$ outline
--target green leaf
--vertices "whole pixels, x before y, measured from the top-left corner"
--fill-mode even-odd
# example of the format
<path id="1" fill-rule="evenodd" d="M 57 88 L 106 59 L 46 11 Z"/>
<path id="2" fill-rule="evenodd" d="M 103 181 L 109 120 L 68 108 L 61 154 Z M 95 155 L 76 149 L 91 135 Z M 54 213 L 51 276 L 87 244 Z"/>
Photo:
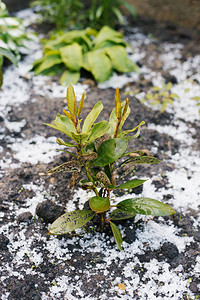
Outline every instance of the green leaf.
<path id="1" fill-rule="evenodd" d="M 156 164 L 160 162 L 160 160 L 154 157 L 148 156 L 135 156 L 137 157 L 132 157 L 123 162 L 120 166 L 120 167 L 126 164 Z"/>
<path id="2" fill-rule="evenodd" d="M 66 173 L 73 173 L 75 171 L 80 172 L 81 170 L 81 166 L 79 162 L 75 160 L 71 160 L 73 161 L 69 161 L 62 164 L 48 171 L 48 173 L 54 174 L 55 173 L 61 173 L 59 172 Z"/>
<path id="3" fill-rule="evenodd" d="M 73 87 L 70 83 L 68 87 L 67 86 L 67 91 L 66 96 L 68 108 L 70 112 L 70 113 L 73 117 L 74 111 L 74 104 L 76 101 L 75 96 L 75 92 Z"/>
<path id="4" fill-rule="evenodd" d="M 117 204 L 118 209 L 119 209 L 125 212 L 139 214 L 144 215 L 163 216 L 168 215 L 175 214 L 175 211 L 168 205 L 156 200 L 149 198 L 145 198 L 142 197 L 138 198 L 133 198 L 127 199 L 122 201 Z"/>
<path id="5" fill-rule="evenodd" d="M 98 156 L 96 160 L 92 161 L 95 166 L 99 166 L 103 167 L 114 162 L 120 158 L 126 150 L 128 145 L 128 142 L 122 139 L 109 139 L 102 143 L 97 152 Z"/>
<path id="6" fill-rule="evenodd" d="M 129 3 L 127 1 L 123 1 L 122 4 L 132 15 L 134 18 L 137 16 L 135 8 Z"/>
<path id="7" fill-rule="evenodd" d="M 1 55 L 7 58 L 8 59 L 16 66 L 18 65 L 17 59 L 15 55 L 9 50 L 2 47 L 0 47 L 0 55 Z"/>
<path id="8" fill-rule="evenodd" d="M 117 7 L 114 6 L 112 7 L 111 8 L 113 12 L 116 16 L 120 24 L 123 24 L 124 22 L 123 18 L 123 14 L 121 12 Z"/>
<path id="9" fill-rule="evenodd" d="M 60 79 L 61 86 L 62 85 L 66 85 L 64 86 L 71 84 L 69 83 L 75 84 L 79 81 L 80 77 L 80 71 L 75 71 L 68 70 L 64 71 Z"/>
<path id="10" fill-rule="evenodd" d="M 109 129 L 110 127 L 109 123 L 106 121 L 102 121 L 96 124 L 94 124 L 93 128 L 92 128 L 90 136 L 88 142 L 89 143 L 104 135 Z"/>
<path id="11" fill-rule="evenodd" d="M 110 136 L 113 137 L 115 132 L 116 126 L 118 121 L 116 115 L 116 108 L 114 108 L 111 113 L 109 118 L 110 130 Z M 130 113 L 130 108 L 128 105 L 128 108 L 125 114 L 122 118 L 119 128 L 119 133 L 125 121 L 129 115 Z M 123 110 L 126 103 L 126 101 L 124 101 L 121 103 L 122 109 Z"/>
<path id="12" fill-rule="evenodd" d="M 122 245 L 123 240 L 120 232 L 119 229 L 114 223 L 110 222 L 109 222 L 111 226 L 112 231 L 117 245 L 119 250 L 121 251 L 123 250 Z"/>
<path id="13" fill-rule="evenodd" d="M 82 47 L 77 43 L 73 43 L 73 44 L 63 47 L 59 49 L 62 60 L 68 69 L 75 71 L 79 71 L 81 69 L 82 63 Z"/>
<path id="14" fill-rule="evenodd" d="M 62 63 L 62 60 L 58 51 L 50 51 L 41 59 L 41 63 L 35 65 L 34 67 L 34 71 L 35 75 L 37 75 L 54 66 L 58 64 Z M 39 59 L 38 61 L 40 61 Z"/>
<path id="15" fill-rule="evenodd" d="M 88 139 L 89 135 L 89 133 L 77 133 L 71 132 L 72 138 L 79 144 L 85 144 Z"/>
<path id="16" fill-rule="evenodd" d="M 57 137 L 56 142 L 60 145 L 62 145 L 68 147 L 75 147 L 77 146 L 73 144 L 68 142 L 64 142 L 64 141 L 58 138 Z"/>
<path id="17" fill-rule="evenodd" d="M 83 124 L 82 131 L 84 133 L 85 133 L 89 132 L 93 124 L 96 120 L 103 108 L 103 105 L 101 101 L 100 101 L 96 103 L 93 108 L 87 116 Z"/>
<path id="18" fill-rule="evenodd" d="M 72 132 L 76 132 L 75 126 L 74 125 L 70 119 L 66 116 L 58 114 L 57 113 L 56 120 L 55 118 L 54 122 L 56 125 L 44 123 L 47 125 L 53 128 L 62 132 L 68 136 L 72 138 Z"/>
<path id="19" fill-rule="evenodd" d="M 105 48 L 106 53 L 110 58 L 112 62 L 113 68 L 120 72 L 130 72 L 134 70 L 135 66 L 135 64 L 131 61 L 129 59 L 126 51 L 124 47 L 120 46 L 112 46 L 114 47 L 109 47 Z"/>
<path id="20" fill-rule="evenodd" d="M 118 136 L 119 138 L 123 138 L 123 137 L 131 132 L 132 132 L 139 128 L 146 123 L 143 121 L 141 121 L 140 124 L 133 128 L 134 129 L 124 131 L 119 134 Z"/>
<path id="21" fill-rule="evenodd" d="M 95 197 L 92 197 L 89 201 L 90 208 L 94 211 L 98 213 L 100 213 L 106 211 L 110 208 L 110 202 L 109 198 L 105 197 L 93 196 Z"/>
<path id="22" fill-rule="evenodd" d="M 87 53 L 87 59 L 90 70 L 96 81 L 100 82 L 104 82 L 109 79 L 109 78 L 112 74 L 112 65 L 111 61 L 105 53 L 97 51 L 91 51 Z"/>
<path id="23" fill-rule="evenodd" d="M 117 186 L 116 189 L 131 189 L 139 186 L 143 184 L 146 180 L 133 179 L 135 180 L 131 180 Z"/>
<path id="24" fill-rule="evenodd" d="M 132 218 L 137 214 L 134 213 L 121 211 L 120 209 L 115 209 L 115 210 L 111 212 L 110 216 L 110 220 L 120 220 Z"/>
<path id="25" fill-rule="evenodd" d="M 105 41 L 111 41 L 117 38 L 121 41 L 123 41 L 122 39 L 123 35 L 117 31 L 116 31 L 111 28 L 107 26 L 104 26 L 99 32 L 93 41 L 94 47 L 96 49 L 100 48 Z"/>
<path id="26" fill-rule="evenodd" d="M 66 213 L 61 216 L 52 223 L 49 229 L 49 234 L 56 235 L 60 235 L 65 234 L 77 229 L 78 228 L 83 226 L 84 225 L 94 217 L 95 213 L 95 212 L 88 210 L 74 210 L 76 211 L 68 212 Z"/>

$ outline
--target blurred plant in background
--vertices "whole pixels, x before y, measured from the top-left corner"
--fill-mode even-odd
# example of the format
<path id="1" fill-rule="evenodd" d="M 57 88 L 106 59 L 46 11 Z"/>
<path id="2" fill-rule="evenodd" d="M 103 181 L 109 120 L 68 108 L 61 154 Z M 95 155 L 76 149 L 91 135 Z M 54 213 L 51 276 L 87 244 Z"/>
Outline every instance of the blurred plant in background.
<path id="1" fill-rule="evenodd" d="M 17 65 L 18 60 L 20 59 L 23 48 L 26 48 L 26 41 L 30 40 L 34 37 L 32 33 L 27 33 L 21 19 L 15 17 L 11 17 L 9 13 L 5 4 L 1 1 L 0 2 L 0 87 L 1 87 L 3 80 L 2 67 L 4 59 L 5 58 L 9 59 L 13 64 Z"/>
<path id="2" fill-rule="evenodd" d="M 83 69 L 91 73 L 96 81 L 103 82 L 109 79 L 114 70 L 121 72 L 139 71 L 139 67 L 129 59 L 126 50 L 127 44 L 123 39 L 123 35 L 107 26 L 104 26 L 99 32 L 94 29 L 88 28 L 84 30 L 74 30 L 67 32 L 57 32 L 51 35 L 50 40 L 43 40 L 43 56 L 35 62 L 33 68 L 36 75 L 42 74 L 43 75 L 55 75 L 62 74 L 60 80 L 62 84 L 76 83 L 79 79 Z"/>
<path id="3" fill-rule="evenodd" d="M 118 23 L 123 24 L 124 20 L 121 8 L 123 7 L 130 12 L 133 17 L 136 17 L 136 12 L 133 6 L 128 3 L 128 2 L 120 0 L 90 0 L 86 1 L 74 0 L 34 0 L 31 6 L 35 8 L 38 13 L 42 15 L 43 20 L 49 23 L 54 24 L 57 29 L 65 29 L 70 26 L 74 28 L 83 28 L 89 26 L 98 29 L 105 25 L 112 26 L 112 27 Z"/>

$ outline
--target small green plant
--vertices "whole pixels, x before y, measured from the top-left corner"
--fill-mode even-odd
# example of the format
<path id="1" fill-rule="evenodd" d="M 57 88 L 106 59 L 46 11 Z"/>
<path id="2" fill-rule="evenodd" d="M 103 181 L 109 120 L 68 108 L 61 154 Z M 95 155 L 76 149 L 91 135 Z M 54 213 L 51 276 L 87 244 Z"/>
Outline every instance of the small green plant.
<path id="1" fill-rule="evenodd" d="M 91 0 L 87 1 L 73 0 L 36 0 L 32 2 L 32 7 L 36 6 L 36 11 L 42 15 L 42 20 L 55 25 L 57 29 L 65 29 L 70 26 L 76 28 L 84 28 L 90 26 L 99 29 L 103 26 L 114 26 L 118 22 L 123 25 L 124 22 L 123 15 L 121 11 L 121 7 L 123 7 L 131 13 L 133 17 L 136 17 L 136 12 L 133 6 L 126 1 L 118 0 Z"/>
<path id="2" fill-rule="evenodd" d="M 21 20 L 19 18 L 11 17 L 10 16 L 5 4 L 0 0 L 0 87 L 1 87 L 3 80 L 2 67 L 4 58 L 6 58 L 10 60 L 13 64 L 17 66 L 17 63 L 20 57 L 20 47 L 25 48 L 25 42 L 28 40 L 32 39 L 33 35 L 26 32 Z"/>
<path id="3" fill-rule="evenodd" d="M 138 137 L 140 133 L 140 127 L 146 122 L 142 121 L 139 125 L 131 129 L 122 131 L 122 127 L 130 112 L 129 102 L 128 98 L 121 103 L 118 87 L 115 93 L 115 107 L 111 113 L 108 121 L 95 122 L 103 108 L 101 101 L 97 102 L 84 120 L 79 118 L 84 105 L 84 92 L 78 108 L 73 87 L 70 84 L 67 89 L 67 100 L 68 110 L 63 110 L 65 115 L 57 114 L 54 124 L 45 124 L 63 133 L 73 140 L 70 142 L 66 142 L 60 139 L 56 139 L 59 145 L 63 145 L 67 148 L 75 149 L 72 160 L 56 167 L 49 171 L 51 173 L 67 172 L 72 174 L 69 186 L 71 190 L 78 182 L 79 176 L 83 175 L 85 177 L 80 179 L 79 184 L 84 190 L 93 191 L 94 195 L 89 200 L 90 210 L 77 210 L 65 213 L 56 220 L 50 226 L 49 233 L 55 235 L 60 235 L 65 234 L 83 226 L 96 215 L 99 216 L 101 230 L 103 230 L 105 223 L 109 223 L 111 227 L 115 240 L 120 251 L 122 250 L 122 237 L 118 228 L 113 221 L 131 218 L 137 214 L 159 216 L 174 214 L 175 212 L 171 207 L 156 200 L 142 197 L 134 198 L 130 197 L 116 204 L 114 198 L 110 193 L 115 189 L 123 189 L 128 190 L 142 185 L 146 180 L 138 179 L 133 179 L 126 181 L 121 184 L 117 183 L 117 172 L 122 169 L 127 174 L 133 170 L 133 166 L 140 164 L 155 164 L 159 163 L 159 159 L 144 155 L 143 151 L 127 151 L 129 141 Z M 108 216 L 110 208 L 114 209 Z M 134 155 L 130 157 L 131 152 Z"/>
<path id="4" fill-rule="evenodd" d="M 106 26 L 98 32 L 96 30 L 88 28 L 84 30 L 64 32 L 57 33 L 51 36 L 50 40 L 43 40 L 43 57 L 35 62 L 33 68 L 36 75 L 40 74 L 47 75 L 56 75 L 62 73 L 60 80 L 61 84 L 66 84 L 67 86 L 70 82 L 74 84 L 79 80 L 82 68 L 92 73 L 96 81 L 103 82 L 109 79 L 113 72 L 113 70 L 120 72 L 138 71 L 139 69 L 128 57 L 126 50 L 127 43 L 123 41 L 122 34 Z"/>
<path id="5" fill-rule="evenodd" d="M 160 110 L 161 114 L 162 113 L 166 110 L 168 103 L 173 106 L 173 102 L 175 98 L 179 99 L 179 97 L 177 94 L 173 93 L 171 93 L 172 83 L 170 82 L 166 84 L 161 85 L 163 86 L 162 87 L 158 87 L 156 86 L 152 87 L 151 91 L 150 92 L 145 94 L 145 98 L 141 99 L 140 100 L 141 103 L 145 103 L 146 102 L 150 103 L 150 105 L 157 105 L 161 107 Z"/>

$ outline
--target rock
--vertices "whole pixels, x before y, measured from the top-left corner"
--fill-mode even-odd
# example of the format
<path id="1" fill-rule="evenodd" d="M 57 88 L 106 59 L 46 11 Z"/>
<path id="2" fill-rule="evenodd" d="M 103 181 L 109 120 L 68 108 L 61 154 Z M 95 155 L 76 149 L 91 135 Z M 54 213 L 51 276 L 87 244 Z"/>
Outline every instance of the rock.
<path id="1" fill-rule="evenodd" d="M 57 205 L 51 201 L 47 200 L 40 203 L 38 204 L 36 208 L 36 214 L 41 218 L 47 223 L 52 223 L 60 216 L 65 213 L 65 211 L 62 207 Z"/>
<path id="2" fill-rule="evenodd" d="M 2 234 L 0 234 L 0 251 L 4 250 L 8 250 L 7 246 L 9 242 L 9 239 L 5 236 Z"/>
<path id="3" fill-rule="evenodd" d="M 32 220 L 33 216 L 31 213 L 32 212 L 27 211 L 27 212 L 22 213 L 18 216 L 17 221 L 20 223 L 24 222 L 28 223 Z"/>
<path id="4" fill-rule="evenodd" d="M 169 242 L 166 242 L 162 245 L 161 250 L 161 251 L 165 258 L 169 259 L 167 260 L 172 260 L 178 256 L 179 254 L 178 248 L 174 244 Z"/>

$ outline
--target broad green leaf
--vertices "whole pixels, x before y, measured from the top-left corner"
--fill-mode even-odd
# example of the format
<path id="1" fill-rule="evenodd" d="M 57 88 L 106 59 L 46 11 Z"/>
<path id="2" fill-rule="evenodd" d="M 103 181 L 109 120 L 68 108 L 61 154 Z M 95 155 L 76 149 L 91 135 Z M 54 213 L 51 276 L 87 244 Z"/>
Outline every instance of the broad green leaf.
<path id="1" fill-rule="evenodd" d="M 87 53 L 87 59 L 85 59 L 88 63 L 90 71 L 94 77 L 96 81 L 100 82 L 104 82 L 109 79 L 112 74 L 112 65 L 111 61 L 108 57 L 107 55 L 102 52 L 96 51 L 91 51 Z"/>
<path id="2" fill-rule="evenodd" d="M 57 114 L 56 118 L 54 122 L 56 125 L 44 123 L 47 125 L 53 128 L 62 132 L 67 135 L 67 136 L 72 137 L 71 132 L 75 132 L 76 130 L 74 125 L 70 119 L 66 116 L 58 114 Z"/>
<path id="3" fill-rule="evenodd" d="M 62 75 L 60 79 L 61 86 L 62 85 L 66 85 L 64 86 L 71 84 L 69 83 L 75 84 L 79 81 L 80 77 L 80 71 L 77 71 L 65 70 Z"/>
<path id="4" fill-rule="evenodd" d="M 123 240 L 119 229 L 114 223 L 110 222 L 109 222 L 111 226 L 112 231 L 117 245 L 119 250 L 121 251 L 123 250 L 122 245 Z"/>
<path id="5" fill-rule="evenodd" d="M 138 198 L 133 198 L 127 199 L 122 201 L 117 204 L 118 209 L 119 209 L 125 212 L 139 214 L 144 215 L 163 216 L 168 215 L 175 214 L 175 211 L 168 205 L 156 200 L 149 198 L 145 198 L 142 197 Z"/>
<path id="6" fill-rule="evenodd" d="M 123 162 L 120 166 L 120 167 L 126 164 L 156 164 L 160 162 L 160 160 L 154 157 L 148 156 L 135 156 L 137 157 L 132 157 Z"/>
<path id="7" fill-rule="evenodd" d="M 145 122 L 143 121 L 141 121 L 140 124 L 133 128 L 134 129 L 124 131 L 120 133 L 119 133 L 118 137 L 121 138 L 122 138 L 131 132 L 135 131 L 137 129 L 141 126 L 145 124 Z"/>
<path id="8" fill-rule="evenodd" d="M 2 47 L 0 47 L 0 55 L 6 57 L 8 59 L 16 66 L 18 65 L 17 59 L 15 55 L 9 50 Z"/>
<path id="9" fill-rule="evenodd" d="M 35 75 L 37 75 L 54 66 L 58 64 L 62 63 L 62 60 L 58 51 L 49 51 L 49 53 L 45 54 L 43 58 L 39 64 L 37 65 L 35 65 L 34 70 Z"/>
<path id="10" fill-rule="evenodd" d="M 88 139 L 89 135 L 89 133 L 79 133 L 71 132 L 72 138 L 79 144 L 85 144 Z"/>
<path id="11" fill-rule="evenodd" d="M 95 166 L 99 166 L 103 167 L 114 162 L 120 158 L 126 150 L 128 145 L 128 142 L 122 139 L 110 139 L 102 143 L 97 152 L 98 156 L 96 160 L 92 161 Z"/>
<path id="12" fill-rule="evenodd" d="M 62 145 L 68 147 L 75 147 L 77 146 L 73 144 L 68 142 L 64 142 L 64 141 L 58 138 L 57 137 L 56 142 L 60 145 Z"/>
<path id="13" fill-rule="evenodd" d="M 95 122 L 103 108 L 103 105 L 101 101 L 100 101 L 96 103 L 90 112 L 85 119 L 84 124 L 83 122 L 82 132 L 85 133 L 89 132 L 94 122 Z"/>
<path id="14" fill-rule="evenodd" d="M 98 138 L 102 136 L 109 130 L 110 126 L 108 122 L 106 121 L 102 121 L 96 124 L 94 124 L 93 129 L 92 127 L 91 133 L 89 137 L 88 143 L 90 143 Z"/>
<path id="15" fill-rule="evenodd" d="M 99 32 L 93 41 L 94 46 L 95 44 L 95 49 L 101 47 L 102 43 L 103 43 L 108 40 L 112 40 L 111 41 L 115 38 L 120 38 L 121 41 L 123 36 L 123 35 L 117 31 L 116 31 L 111 28 L 107 26 L 104 26 Z"/>
<path id="16" fill-rule="evenodd" d="M 116 189 L 131 189 L 139 186 L 143 184 L 146 180 L 134 179 L 132 180 L 131 180 L 117 186 Z"/>
<path id="17" fill-rule="evenodd" d="M 76 211 L 68 212 L 66 213 L 61 216 L 52 223 L 49 229 L 49 234 L 56 235 L 60 235 L 65 234 L 77 229 L 78 228 L 83 226 L 84 225 L 94 217 L 95 213 L 95 212 L 88 210 L 74 210 Z"/>
<path id="18" fill-rule="evenodd" d="M 115 210 L 111 212 L 110 216 L 110 220 L 120 220 L 132 218 L 137 214 L 134 213 L 121 211 L 120 209 L 115 209 Z"/>
<path id="19" fill-rule="evenodd" d="M 95 197 L 90 198 L 89 203 L 91 209 L 96 212 L 99 213 L 106 211 L 110 208 L 110 202 L 109 198 L 105 197 L 93 196 Z"/>
<path id="20" fill-rule="evenodd" d="M 68 69 L 75 71 L 79 71 L 81 69 L 82 63 L 82 47 L 77 43 L 73 43 L 73 44 L 63 47 L 59 49 L 62 60 Z"/>
<path id="21" fill-rule="evenodd" d="M 135 66 L 135 64 L 129 59 L 126 51 L 124 47 L 122 46 L 112 46 L 114 47 L 109 47 L 105 48 L 105 50 L 107 54 L 110 58 L 112 62 L 113 68 L 120 72 L 130 72 L 134 70 Z"/>

